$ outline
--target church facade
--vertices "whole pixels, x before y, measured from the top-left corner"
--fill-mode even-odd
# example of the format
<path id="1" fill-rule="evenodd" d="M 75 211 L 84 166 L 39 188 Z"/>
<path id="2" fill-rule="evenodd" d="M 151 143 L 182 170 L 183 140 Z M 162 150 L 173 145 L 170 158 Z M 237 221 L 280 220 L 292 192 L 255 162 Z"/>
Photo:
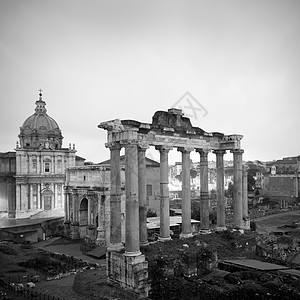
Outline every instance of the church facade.
<path id="1" fill-rule="evenodd" d="M 73 167 L 78 163 L 83 163 L 84 159 L 76 156 L 75 145 L 64 148 L 62 144 L 63 137 L 60 129 L 56 121 L 47 114 L 46 105 L 40 89 L 39 98 L 35 103 L 36 107 L 34 113 L 26 119 L 20 129 L 19 140 L 17 143 L 15 151 L 15 197 L 9 197 L 8 202 L 8 207 L 15 207 L 15 214 L 10 213 L 9 217 L 15 215 L 16 218 L 21 218 L 30 217 L 47 210 L 49 216 L 53 210 L 53 216 L 64 216 L 64 188 L 66 177 L 65 172 L 68 167 Z"/>

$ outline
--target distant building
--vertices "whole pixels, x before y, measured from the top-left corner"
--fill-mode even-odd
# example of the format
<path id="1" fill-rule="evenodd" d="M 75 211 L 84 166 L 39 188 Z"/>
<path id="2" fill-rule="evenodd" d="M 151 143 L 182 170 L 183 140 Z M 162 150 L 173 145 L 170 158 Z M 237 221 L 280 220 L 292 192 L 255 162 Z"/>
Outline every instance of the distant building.
<path id="1" fill-rule="evenodd" d="M 280 160 L 275 161 L 267 163 L 268 170 L 270 171 L 264 174 L 264 182 L 263 186 L 264 190 L 264 195 L 268 196 L 270 199 L 278 201 L 282 208 L 290 204 L 295 202 L 299 196 L 299 182 L 300 160 L 300 156 L 296 156 L 294 157 L 287 157 Z"/>
<path id="2" fill-rule="evenodd" d="M 16 169 L 16 157 L 15 152 L 8 152 L 4 153 L 0 153 L 0 217 L 7 214 L 9 218 L 15 218 L 16 210 L 16 185 L 15 181 Z M 10 199 L 10 201 L 7 200 Z"/>
<path id="3" fill-rule="evenodd" d="M 67 168 L 66 173 L 66 188 L 65 186 L 66 200 L 65 210 L 67 225 L 67 230 L 66 234 L 72 238 L 84 238 L 88 237 L 96 241 L 98 245 L 105 246 L 109 244 L 110 234 L 110 159 L 99 164 L 71 167 Z M 160 187 L 160 164 L 146 157 L 146 179 L 147 201 L 147 208 L 156 212 L 159 217 L 160 209 L 160 199 L 159 195 Z M 125 241 L 125 202 L 126 198 L 125 193 L 125 156 L 121 156 L 120 160 L 121 164 L 121 216 L 122 240 Z"/>

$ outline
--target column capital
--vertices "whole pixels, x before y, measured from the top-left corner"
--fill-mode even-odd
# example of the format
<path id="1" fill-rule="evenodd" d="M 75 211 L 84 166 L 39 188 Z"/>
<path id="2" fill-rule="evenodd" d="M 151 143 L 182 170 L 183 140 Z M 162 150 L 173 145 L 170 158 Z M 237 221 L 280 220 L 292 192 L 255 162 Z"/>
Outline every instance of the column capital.
<path id="1" fill-rule="evenodd" d="M 184 147 L 179 147 L 178 146 L 177 151 L 184 153 L 189 153 L 193 151 L 194 151 L 194 147 L 191 147 L 188 146 Z"/>
<path id="2" fill-rule="evenodd" d="M 201 156 L 207 156 L 208 154 L 211 150 L 209 149 L 196 148 L 196 153 L 197 151 L 200 155 Z"/>
<path id="3" fill-rule="evenodd" d="M 218 149 L 217 150 L 213 150 L 213 153 L 217 155 L 222 155 L 226 154 L 226 150 Z"/>
<path id="4" fill-rule="evenodd" d="M 244 152 L 244 150 L 242 149 L 234 149 L 230 150 L 231 153 L 236 154 L 243 154 Z"/>
<path id="5" fill-rule="evenodd" d="M 108 143 L 105 143 L 105 147 L 110 149 L 111 150 L 121 150 L 122 146 L 119 142 L 112 142 Z"/>
<path id="6" fill-rule="evenodd" d="M 168 152 L 173 149 L 173 146 L 165 145 L 157 145 L 159 146 L 155 146 L 155 149 L 161 152 Z"/>
<path id="7" fill-rule="evenodd" d="M 150 146 L 146 143 L 139 142 L 138 145 L 138 151 L 146 151 L 149 147 Z"/>

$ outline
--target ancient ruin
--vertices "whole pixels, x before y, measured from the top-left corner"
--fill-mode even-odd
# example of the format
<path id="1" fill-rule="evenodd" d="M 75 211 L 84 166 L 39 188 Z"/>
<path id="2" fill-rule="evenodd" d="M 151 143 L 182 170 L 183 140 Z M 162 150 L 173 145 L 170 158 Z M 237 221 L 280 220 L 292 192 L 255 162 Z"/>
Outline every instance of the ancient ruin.
<path id="1" fill-rule="evenodd" d="M 107 270 L 109 279 L 118 283 L 123 287 L 131 289 L 144 295 L 148 295 L 147 274 L 147 263 L 140 250 L 140 245 L 147 245 L 146 207 L 145 168 L 145 150 L 151 146 L 160 152 L 160 241 L 170 240 L 169 211 L 168 166 L 168 155 L 170 150 L 176 149 L 182 153 L 182 227 L 181 238 L 187 238 L 192 236 L 191 227 L 190 170 L 190 155 L 191 151 L 199 152 L 201 170 L 200 205 L 201 227 L 202 231 L 209 230 L 209 212 L 208 169 L 207 156 L 210 151 L 216 154 L 217 166 L 217 227 L 220 231 L 225 228 L 224 171 L 223 156 L 228 149 L 233 154 L 234 166 L 234 226 L 240 228 L 249 228 L 249 223 L 247 201 L 247 176 L 242 167 L 242 157 L 243 151 L 240 144 L 243 136 L 235 134 L 227 135 L 217 132 L 208 133 L 197 127 L 193 127 L 189 119 L 183 116 L 183 110 L 172 108 L 167 111 L 157 111 L 154 115 L 151 124 L 139 122 L 134 120 L 114 120 L 101 123 L 98 127 L 107 130 L 107 141 L 106 145 L 110 150 L 111 159 L 110 174 L 110 241 L 107 258 Z M 121 238 L 121 208 L 120 153 L 121 147 L 125 147 L 125 188 L 126 192 L 125 239 L 125 253 L 123 253 L 123 246 Z"/>

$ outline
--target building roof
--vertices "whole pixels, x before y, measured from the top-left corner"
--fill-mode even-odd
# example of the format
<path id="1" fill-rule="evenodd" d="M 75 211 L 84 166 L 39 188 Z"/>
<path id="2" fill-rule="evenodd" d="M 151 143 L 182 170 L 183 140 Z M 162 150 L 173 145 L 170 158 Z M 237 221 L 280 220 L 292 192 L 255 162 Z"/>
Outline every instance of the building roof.
<path id="1" fill-rule="evenodd" d="M 0 158 L 15 158 L 16 156 L 16 152 L 12 151 L 8 151 L 10 152 L 0 152 Z"/>
<path id="2" fill-rule="evenodd" d="M 149 166 L 155 167 L 159 167 L 160 166 L 160 162 L 159 164 L 158 162 L 151 159 L 147 157 L 145 158 L 146 162 L 146 167 Z M 121 155 L 123 156 L 120 156 L 120 161 L 121 165 L 125 165 L 125 155 Z M 110 159 L 99 163 L 101 165 L 110 164 Z"/>

